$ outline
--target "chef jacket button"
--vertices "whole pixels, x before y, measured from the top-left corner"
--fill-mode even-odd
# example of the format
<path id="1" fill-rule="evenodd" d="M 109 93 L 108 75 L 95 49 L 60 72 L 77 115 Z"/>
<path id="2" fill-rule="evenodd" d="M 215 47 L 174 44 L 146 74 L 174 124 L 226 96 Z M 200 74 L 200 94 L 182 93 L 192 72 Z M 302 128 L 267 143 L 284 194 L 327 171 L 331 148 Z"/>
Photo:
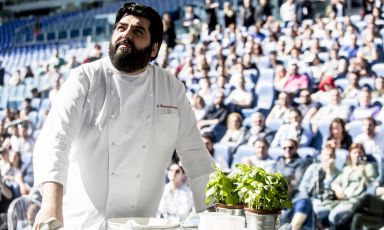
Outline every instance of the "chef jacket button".
<path id="1" fill-rule="evenodd" d="M 112 114 L 109 116 L 113 119 L 116 119 L 117 117 L 117 115 L 113 114 Z"/>
<path id="2" fill-rule="evenodd" d="M 151 117 L 147 117 L 147 120 L 148 122 L 151 121 Z"/>
<path id="3" fill-rule="evenodd" d="M 143 145 L 142 148 L 145 149 L 146 147 L 146 145 Z"/>
<path id="4" fill-rule="evenodd" d="M 115 177 L 113 176 L 116 176 L 116 174 L 117 173 L 113 172 L 112 171 L 111 176 Z"/>
<path id="5" fill-rule="evenodd" d="M 133 205 L 131 205 L 131 208 L 134 209 L 136 207 Z"/>
<path id="6" fill-rule="evenodd" d="M 112 94 L 114 94 L 114 90 L 112 90 L 114 89 L 110 90 L 110 94 L 114 95 Z"/>
<path id="7" fill-rule="evenodd" d="M 136 177 L 139 178 L 140 178 L 140 174 L 137 174 Z"/>
<path id="8" fill-rule="evenodd" d="M 117 144 L 114 142 L 111 143 L 112 147 L 117 147 Z"/>

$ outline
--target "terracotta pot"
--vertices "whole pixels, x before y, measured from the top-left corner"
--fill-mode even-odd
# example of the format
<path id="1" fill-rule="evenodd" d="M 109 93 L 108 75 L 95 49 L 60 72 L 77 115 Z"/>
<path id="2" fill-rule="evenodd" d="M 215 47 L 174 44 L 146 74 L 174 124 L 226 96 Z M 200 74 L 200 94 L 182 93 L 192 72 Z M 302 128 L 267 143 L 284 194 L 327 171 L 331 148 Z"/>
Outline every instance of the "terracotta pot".
<path id="1" fill-rule="evenodd" d="M 252 230 L 256 229 L 259 230 L 273 230 L 278 229 L 280 225 L 279 216 L 281 212 L 281 210 L 258 210 L 247 208 L 245 208 L 245 212 L 247 227 L 247 229 Z"/>
<path id="2" fill-rule="evenodd" d="M 216 203 L 216 211 L 218 212 L 227 213 L 231 215 L 238 216 L 244 216 L 244 209 L 245 205 L 227 205 L 219 203 Z"/>

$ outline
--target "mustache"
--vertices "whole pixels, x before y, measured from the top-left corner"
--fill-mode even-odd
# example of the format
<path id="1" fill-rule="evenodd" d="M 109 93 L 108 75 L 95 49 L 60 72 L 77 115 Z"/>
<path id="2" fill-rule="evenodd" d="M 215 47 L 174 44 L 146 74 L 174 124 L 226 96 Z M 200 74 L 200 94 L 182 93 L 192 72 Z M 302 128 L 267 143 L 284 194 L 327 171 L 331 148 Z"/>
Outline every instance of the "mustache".
<path id="1" fill-rule="evenodd" d="M 121 45 L 128 45 L 134 48 L 135 48 L 135 46 L 133 42 L 128 38 L 126 38 L 116 44 L 116 47 L 119 47 Z"/>

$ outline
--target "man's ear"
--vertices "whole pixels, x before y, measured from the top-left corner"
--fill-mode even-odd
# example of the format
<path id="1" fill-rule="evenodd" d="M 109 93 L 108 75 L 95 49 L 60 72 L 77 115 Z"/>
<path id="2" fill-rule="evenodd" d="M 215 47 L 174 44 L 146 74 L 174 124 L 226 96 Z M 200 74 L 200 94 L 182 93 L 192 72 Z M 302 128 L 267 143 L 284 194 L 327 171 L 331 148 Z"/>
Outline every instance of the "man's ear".
<path id="1" fill-rule="evenodd" d="M 151 56 L 152 58 L 156 57 L 157 54 L 159 50 L 159 43 L 155 43 L 152 45 Z"/>

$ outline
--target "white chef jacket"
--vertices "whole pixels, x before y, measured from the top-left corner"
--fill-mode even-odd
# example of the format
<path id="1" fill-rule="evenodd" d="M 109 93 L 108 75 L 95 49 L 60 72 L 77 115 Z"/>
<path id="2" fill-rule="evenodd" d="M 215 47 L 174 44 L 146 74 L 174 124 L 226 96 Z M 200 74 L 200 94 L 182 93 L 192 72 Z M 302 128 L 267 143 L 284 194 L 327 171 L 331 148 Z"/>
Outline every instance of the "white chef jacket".
<path id="1" fill-rule="evenodd" d="M 174 150 L 178 152 L 186 172 L 193 195 L 195 208 L 198 212 L 206 209 L 204 189 L 208 179 L 213 161 L 202 142 L 193 111 L 186 98 L 183 84 L 169 73 L 153 65 L 147 67 L 148 74 L 146 95 L 135 96 L 126 103 L 120 100 L 113 77 L 122 73 L 115 69 L 108 57 L 73 69 L 69 78 L 63 86 L 47 118 L 36 144 L 34 155 L 34 163 L 35 181 L 37 185 L 50 180 L 64 185 L 63 211 L 65 229 L 105 229 L 106 220 L 113 217 L 147 217 L 154 216 L 164 188 L 164 171 Z M 139 103 L 141 108 L 128 107 Z M 138 116 L 135 109 L 140 109 Z M 134 86 L 128 90 L 135 90 Z"/>

